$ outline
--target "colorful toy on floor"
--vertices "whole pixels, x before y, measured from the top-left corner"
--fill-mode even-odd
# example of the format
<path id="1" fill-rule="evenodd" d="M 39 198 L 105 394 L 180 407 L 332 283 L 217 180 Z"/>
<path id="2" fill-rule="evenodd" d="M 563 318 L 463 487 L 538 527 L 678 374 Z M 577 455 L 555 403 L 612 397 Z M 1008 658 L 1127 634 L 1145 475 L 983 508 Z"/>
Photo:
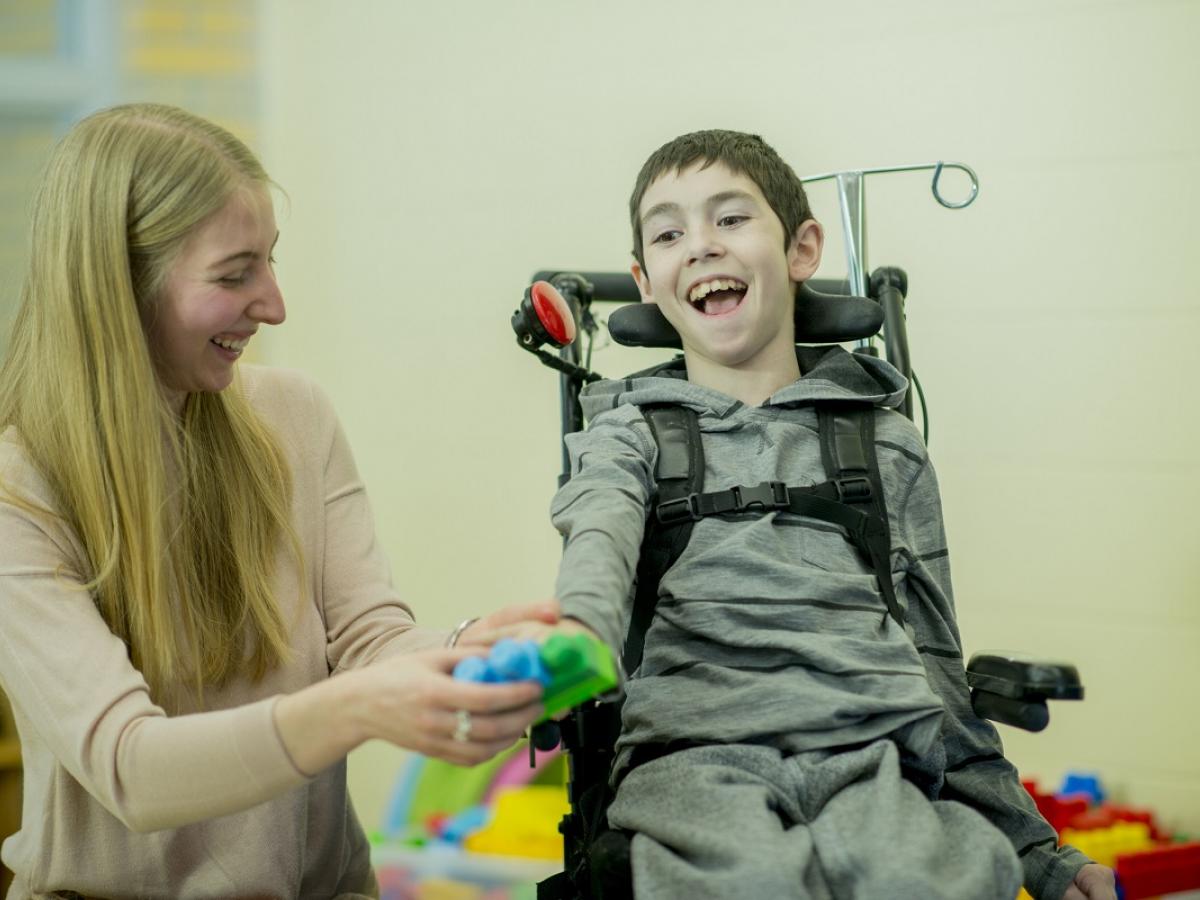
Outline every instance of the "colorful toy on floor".
<path id="1" fill-rule="evenodd" d="M 1151 850 L 1120 856 L 1116 860 L 1119 894 L 1123 900 L 1138 900 L 1176 892 L 1200 890 L 1200 841 L 1159 846 Z"/>
<path id="2" fill-rule="evenodd" d="M 1082 830 L 1074 828 L 1064 829 L 1061 833 L 1061 843 L 1071 845 L 1096 862 L 1109 867 L 1114 867 L 1117 856 L 1155 848 L 1146 824 L 1138 822 L 1117 822 L 1109 826 Z"/>
<path id="3" fill-rule="evenodd" d="M 1200 891 L 1200 841 L 1171 844 L 1171 836 L 1162 829 L 1151 811 L 1106 802 L 1098 776 L 1073 774 L 1066 779 L 1058 796 L 1039 792 L 1035 781 L 1022 781 L 1042 814 L 1059 834 L 1061 843 L 1072 845 L 1097 862 L 1112 867 L 1116 873 L 1118 896 L 1124 900 L 1139 900 L 1175 892 Z"/>
<path id="4" fill-rule="evenodd" d="M 491 683 L 525 680 L 537 680 L 542 684 L 544 712 L 541 721 L 616 687 L 618 681 L 611 653 L 605 643 L 587 635 L 567 635 L 555 634 L 540 646 L 536 642 L 505 639 L 496 642 L 487 657 L 472 657 L 458 663 L 454 670 L 454 677 L 463 680 Z"/>
<path id="5" fill-rule="evenodd" d="M 1072 772 L 1067 773 L 1057 793 L 1059 797 L 1068 797 L 1081 794 L 1087 797 L 1090 804 L 1100 805 L 1104 803 L 1106 796 L 1097 774 L 1090 772 Z"/>
<path id="6" fill-rule="evenodd" d="M 494 810 L 488 822 L 463 840 L 464 848 L 473 852 L 561 860 L 563 853 L 563 841 L 557 825 L 571 809 L 564 790 L 546 786 L 528 785 L 503 788 L 497 792 Z"/>

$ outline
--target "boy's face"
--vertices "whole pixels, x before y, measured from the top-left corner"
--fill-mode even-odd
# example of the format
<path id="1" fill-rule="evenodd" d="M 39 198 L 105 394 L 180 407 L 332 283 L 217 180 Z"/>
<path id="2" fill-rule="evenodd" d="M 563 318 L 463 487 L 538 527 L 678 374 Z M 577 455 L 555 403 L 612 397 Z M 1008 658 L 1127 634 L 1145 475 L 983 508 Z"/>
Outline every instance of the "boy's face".
<path id="1" fill-rule="evenodd" d="M 803 223 L 785 247 L 783 225 L 754 181 L 717 162 L 703 169 L 697 164 L 678 172 L 668 172 L 650 184 L 639 207 L 646 265 L 633 264 L 632 270 L 644 301 L 656 303 L 681 336 L 686 357 L 698 356 L 717 366 L 744 369 L 758 368 L 778 360 L 794 360 L 794 300 L 796 284 L 811 276 L 819 265 L 822 242 L 821 228 L 813 219 Z"/>

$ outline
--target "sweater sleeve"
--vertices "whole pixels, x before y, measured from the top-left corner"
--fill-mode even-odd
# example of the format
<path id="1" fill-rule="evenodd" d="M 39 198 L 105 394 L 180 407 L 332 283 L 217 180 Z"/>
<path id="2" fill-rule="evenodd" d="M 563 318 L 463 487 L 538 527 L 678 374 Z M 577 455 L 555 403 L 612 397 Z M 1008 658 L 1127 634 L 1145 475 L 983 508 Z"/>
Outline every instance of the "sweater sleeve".
<path id="1" fill-rule="evenodd" d="M 322 475 L 323 515 L 320 558 L 317 562 L 319 601 L 326 628 L 328 664 L 331 672 L 361 667 L 379 658 L 412 650 L 442 646 L 446 632 L 417 626 L 412 611 L 393 585 L 389 562 L 376 537 L 374 518 L 366 488 L 359 474 L 350 446 L 328 398 L 310 381 L 315 419 L 326 437 Z"/>
<path id="2" fill-rule="evenodd" d="M 645 524 L 646 508 L 653 486 L 652 469 L 655 450 L 637 409 L 623 409 L 596 417 L 587 431 L 566 436 L 573 477 L 556 493 L 551 506 L 552 522 L 566 540 L 555 590 L 564 614 L 581 621 L 599 634 L 619 657 L 627 627 L 631 596 Z"/>
<path id="3" fill-rule="evenodd" d="M 125 645 L 110 631 L 97 610 L 78 567 L 76 548 L 60 522 L 8 502 L 0 499 L 0 683 L 18 712 L 24 743 L 42 745 L 100 803 L 130 830 L 143 832 L 178 826 L 249 808 L 307 780 L 290 761 L 272 720 L 273 697 L 232 709 L 170 717 L 153 701 L 143 676 L 131 665 Z M 26 768 L 47 764 L 44 755 L 31 753 Z M 47 492 L 17 490 L 45 505 Z"/>
<path id="4" fill-rule="evenodd" d="M 976 716 L 971 705 L 954 608 L 948 554 L 936 476 L 926 456 L 898 510 L 901 543 L 907 549 L 908 567 L 900 586 L 931 686 L 946 704 L 940 737 L 947 761 L 940 798 L 956 800 L 976 809 L 1009 837 L 1023 864 L 1026 889 L 1038 900 L 1059 900 L 1088 859 L 1072 847 L 1058 847 L 1056 833 L 1038 812 L 1012 764 L 1004 756 L 999 734 L 989 722 Z"/>

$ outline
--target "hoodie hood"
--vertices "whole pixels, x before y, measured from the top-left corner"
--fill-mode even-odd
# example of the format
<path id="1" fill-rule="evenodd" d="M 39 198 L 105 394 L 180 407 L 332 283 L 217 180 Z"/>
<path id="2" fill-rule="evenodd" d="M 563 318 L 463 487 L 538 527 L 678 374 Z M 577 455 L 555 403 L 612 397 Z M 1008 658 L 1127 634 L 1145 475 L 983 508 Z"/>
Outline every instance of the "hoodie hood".
<path id="1" fill-rule="evenodd" d="M 798 380 L 780 389 L 764 403 L 763 407 L 794 407 L 821 401 L 854 401 L 895 408 L 901 403 L 909 383 L 892 365 L 876 357 L 851 353 L 838 345 L 815 347 L 797 347 L 797 355 L 802 375 Z M 700 412 L 712 412 L 723 418 L 745 404 L 718 391 L 688 382 L 683 357 L 618 380 L 606 380 L 587 385 L 580 394 L 580 401 L 586 418 L 590 419 L 601 412 L 626 404 L 674 403 L 689 406 Z"/>

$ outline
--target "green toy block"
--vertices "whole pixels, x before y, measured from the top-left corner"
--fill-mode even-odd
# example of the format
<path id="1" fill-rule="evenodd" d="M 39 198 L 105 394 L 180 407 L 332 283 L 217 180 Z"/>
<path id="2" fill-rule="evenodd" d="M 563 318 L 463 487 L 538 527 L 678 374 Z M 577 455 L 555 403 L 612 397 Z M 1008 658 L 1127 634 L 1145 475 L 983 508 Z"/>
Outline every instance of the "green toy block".
<path id="1" fill-rule="evenodd" d="M 539 649 L 539 656 L 550 677 L 550 683 L 545 687 L 543 696 L 544 712 L 540 722 L 561 711 L 575 706 L 588 699 L 611 690 L 617 686 L 618 679 L 610 650 L 604 642 L 588 635 L 559 635 L 551 636 Z"/>

